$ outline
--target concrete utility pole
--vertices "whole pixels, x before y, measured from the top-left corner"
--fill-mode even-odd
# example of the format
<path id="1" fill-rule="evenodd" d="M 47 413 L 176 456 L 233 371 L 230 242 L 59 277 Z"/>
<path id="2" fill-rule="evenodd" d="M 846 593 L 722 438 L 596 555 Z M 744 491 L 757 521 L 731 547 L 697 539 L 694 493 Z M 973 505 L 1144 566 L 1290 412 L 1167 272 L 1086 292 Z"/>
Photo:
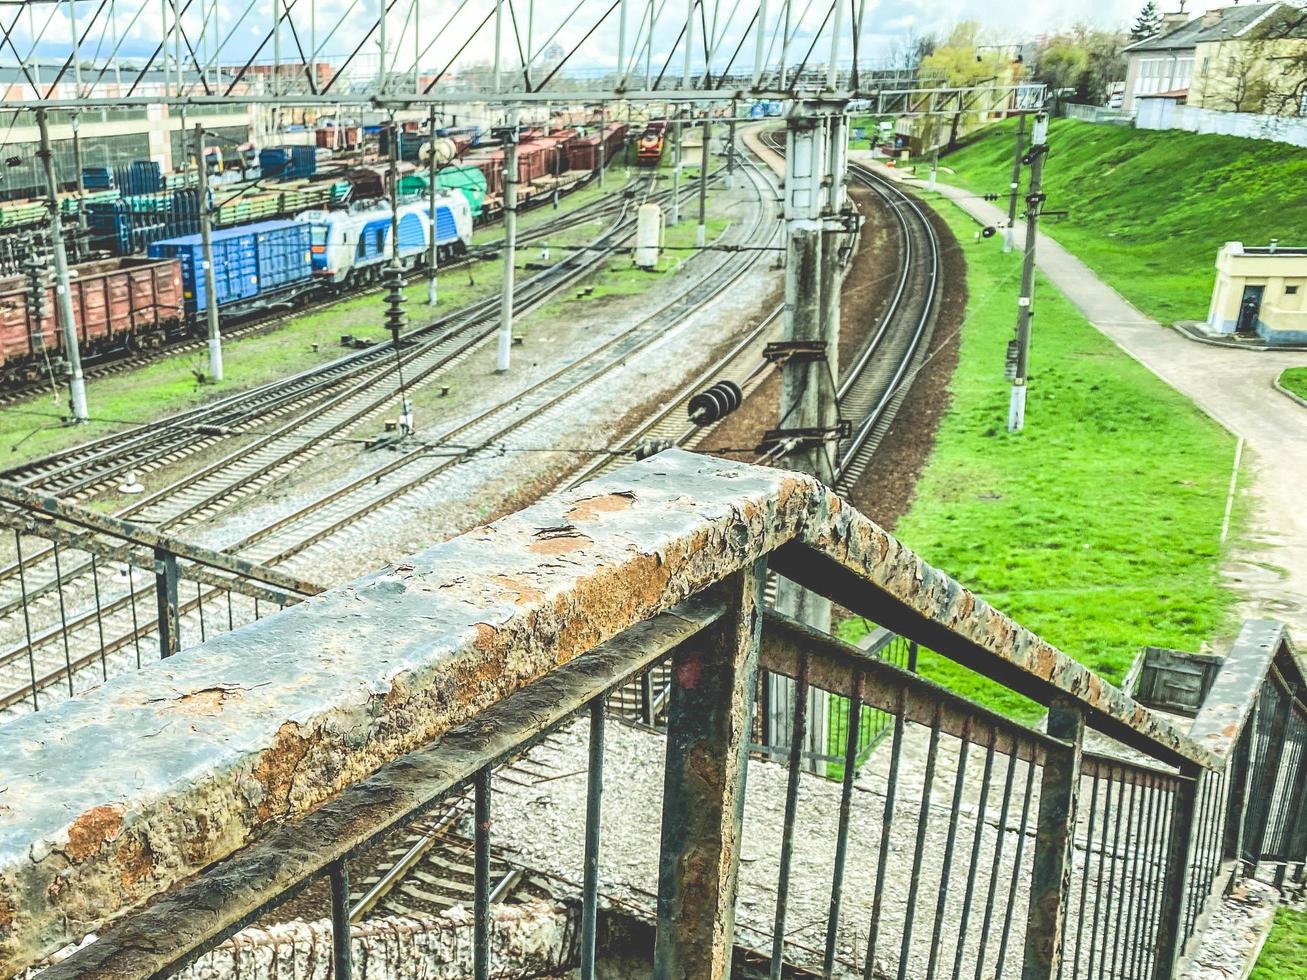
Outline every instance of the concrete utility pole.
<path id="1" fill-rule="evenodd" d="M 605 185 L 606 153 L 605 155 L 606 143 L 607 115 L 606 104 L 601 102 L 598 150 L 598 186 L 602 189 Z"/>
<path id="2" fill-rule="evenodd" d="M 784 342 L 771 348 L 782 369 L 780 420 L 775 436 L 783 447 L 782 466 L 811 474 L 830 486 L 834 482 L 839 420 L 837 395 L 841 241 L 848 228 L 844 194 L 845 126 L 842 103 L 795 101 L 788 117 L 784 198 L 786 237 Z M 830 601 L 783 578 L 778 581 L 776 608 L 818 629 L 830 630 Z M 768 741 L 775 743 L 774 733 L 789 731 L 795 682 L 772 675 L 768 685 Z M 805 750 L 825 753 L 826 707 L 823 699 L 810 694 Z"/>
<path id="3" fill-rule="evenodd" d="M 519 109 L 515 107 L 509 110 L 509 125 L 504 151 L 503 199 L 505 244 L 503 255 L 503 281 L 501 297 L 501 313 L 497 355 L 497 372 L 507 372 L 510 367 L 513 332 L 513 310 L 517 224 L 516 219 L 518 172 L 518 135 Z"/>
<path id="4" fill-rule="evenodd" d="M 223 380 L 223 365 L 218 298 L 216 294 L 216 278 L 212 250 L 207 167 L 203 124 L 197 123 L 195 127 L 195 150 L 197 159 L 200 230 L 205 289 L 207 298 L 206 307 L 210 379 L 215 382 Z"/>
<path id="5" fill-rule="evenodd" d="M 1003 252 L 1009 252 L 1013 249 L 1015 241 L 1015 225 L 1022 161 L 1026 117 L 1023 112 L 1019 117 L 1016 131 L 1012 175 L 1010 184 L 1008 208 L 1008 220 L 1004 235 Z"/>
<path id="6" fill-rule="evenodd" d="M 698 222 L 696 230 L 696 246 L 701 249 L 706 246 L 706 192 L 709 164 L 709 152 L 711 133 L 711 125 L 706 116 L 702 124 L 702 141 L 699 180 L 698 195 Z"/>
<path id="7" fill-rule="evenodd" d="M 1031 172 L 1027 196 L 1025 252 L 1018 306 L 1015 346 L 1015 372 L 1012 383 L 1008 423 L 1008 431 L 1013 432 L 1021 431 L 1024 425 L 1031 325 L 1038 217 L 1043 200 L 1041 189 L 1044 156 L 1047 152 L 1048 115 L 1044 111 L 1035 115 L 1030 149 L 1023 159 L 1030 164 Z"/>
<path id="8" fill-rule="evenodd" d="M 69 365 L 71 406 L 74 421 L 83 422 L 89 419 L 84 378 L 81 364 L 78 333 L 71 298 L 69 269 L 62 231 L 58 197 L 58 190 L 45 108 L 37 108 L 40 145 L 38 156 L 43 164 L 50 210 L 51 243 L 55 269 L 55 286 L 58 315 L 64 337 L 65 355 Z"/>
<path id="9" fill-rule="evenodd" d="M 437 240 L 436 185 L 438 169 L 434 145 L 436 116 L 434 104 L 429 108 L 428 133 L 429 201 L 429 210 L 431 222 L 431 237 L 428 261 L 428 304 L 436 307 L 438 300 L 438 245 Z"/>
<path id="10" fill-rule="evenodd" d="M 737 102 L 733 99 L 730 105 L 730 114 L 726 147 L 726 165 L 725 186 L 728 191 L 734 188 L 734 175 L 736 140 L 736 126 Z"/>

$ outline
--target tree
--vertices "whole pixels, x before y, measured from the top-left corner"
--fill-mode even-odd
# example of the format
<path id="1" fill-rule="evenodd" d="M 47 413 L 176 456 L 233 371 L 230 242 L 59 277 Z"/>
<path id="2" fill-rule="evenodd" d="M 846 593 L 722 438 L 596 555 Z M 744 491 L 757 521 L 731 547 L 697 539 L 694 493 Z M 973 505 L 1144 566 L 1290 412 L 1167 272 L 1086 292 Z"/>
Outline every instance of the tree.
<path id="1" fill-rule="evenodd" d="M 1162 26 L 1162 16 L 1154 0 L 1148 0 L 1141 9 L 1130 32 L 1131 41 L 1138 41 L 1151 37 L 1159 32 Z"/>

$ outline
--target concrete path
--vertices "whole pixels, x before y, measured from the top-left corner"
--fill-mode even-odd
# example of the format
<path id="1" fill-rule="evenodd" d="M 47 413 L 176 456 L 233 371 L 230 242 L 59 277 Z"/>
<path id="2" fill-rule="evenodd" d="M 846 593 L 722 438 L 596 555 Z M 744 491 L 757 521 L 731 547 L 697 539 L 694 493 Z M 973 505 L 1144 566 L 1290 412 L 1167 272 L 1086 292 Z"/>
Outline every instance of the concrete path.
<path id="1" fill-rule="evenodd" d="M 1097 329 L 1168 384 L 1194 401 L 1200 409 L 1245 441 L 1244 462 L 1251 479 L 1241 490 L 1252 497 L 1254 517 L 1245 540 L 1236 542 L 1223 572 L 1239 596 L 1242 616 L 1277 618 L 1287 622 L 1302 644 L 1307 642 L 1307 409 L 1275 390 L 1272 382 L 1285 367 L 1307 365 L 1307 353 L 1240 351 L 1194 342 L 1141 313 L 1058 243 L 1041 233 L 1037 249 L 1037 265 Z M 937 190 L 985 225 L 1003 225 L 1007 213 L 959 188 L 937 183 Z M 921 187 L 921 182 L 884 167 L 882 172 Z M 1017 248 L 1024 247 L 1024 227 L 1017 228 Z"/>

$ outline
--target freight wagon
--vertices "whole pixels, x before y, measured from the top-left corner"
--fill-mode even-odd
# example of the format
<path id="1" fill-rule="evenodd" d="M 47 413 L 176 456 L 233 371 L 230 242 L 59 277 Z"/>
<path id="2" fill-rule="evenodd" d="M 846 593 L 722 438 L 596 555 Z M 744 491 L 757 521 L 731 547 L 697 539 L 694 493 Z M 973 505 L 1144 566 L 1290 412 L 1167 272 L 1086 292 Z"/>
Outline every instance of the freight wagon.
<path id="1" fill-rule="evenodd" d="M 570 144 L 567 150 L 567 170 L 595 171 L 599 168 L 601 155 L 600 150 L 601 143 L 603 147 L 602 159 L 605 165 L 612 162 L 621 152 L 625 141 L 626 128 L 625 124 L 610 124 L 604 133 L 597 132 L 589 136 L 579 137 Z"/>
<path id="2" fill-rule="evenodd" d="M 468 201 L 472 219 L 479 220 L 482 214 L 487 190 L 486 176 L 478 168 L 468 165 L 448 165 L 437 169 L 436 188 L 461 193 Z M 418 197 L 424 199 L 428 198 L 429 178 L 427 173 L 419 170 L 400 178 L 397 194 L 402 198 Z"/>
<path id="3" fill-rule="evenodd" d="M 134 351 L 160 346 L 164 340 L 184 329 L 182 277 L 179 262 L 171 259 L 119 258 L 77 264 L 70 267 L 70 292 L 82 355 L 87 359 L 118 350 Z M 46 287 L 43 316 L 38 316 L 27 276 L 0 278 L 0 379 L 6 382 L 30 381 L 46 373 L 46 360 L 62 356 L 63 338 L 58 319 L 54 286 Z"/>
<path id="4" fill-rule="evenodd" d="M 217 304 L 228 315 L 239 315 L 284 304 L 314 287 L 311 254 L 311 226 L 305 221 L 277 220 L 214 231 L 211 236 Z M 189 316 L 206 310 L 209 301 L 203 271 L 201 240 L 199 234 L 155 242 L 150 247 L 150 256 L 156 258 L 174 257 L 180 260 L 185 308 Z"/>

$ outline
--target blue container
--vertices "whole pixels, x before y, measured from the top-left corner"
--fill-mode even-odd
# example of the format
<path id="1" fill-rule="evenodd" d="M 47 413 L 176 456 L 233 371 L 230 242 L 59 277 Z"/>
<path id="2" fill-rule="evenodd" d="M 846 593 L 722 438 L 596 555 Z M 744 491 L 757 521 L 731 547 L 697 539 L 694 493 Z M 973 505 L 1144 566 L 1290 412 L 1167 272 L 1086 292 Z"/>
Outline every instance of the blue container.
<path id="1" fill-rule="evenodd" d="M 116 188 L 113 171 L 108 167 L 84 167 L 82 171 L 82 184 L 88 190 L 110 190 Z"/>
<path id="2" fill-rule="evenodd" d="M 284 177 L 289 160 L 289 155 L 284 148 L 278 147 L 262 149 L 259 153 L 259 165 L 263 177 L 269 179 L 278 179 Z"/>
<path id="3" fill-rule="evenodd" d="M 161 169 L 156 162 L 148 160 L 137 160 L 128 165 L 121 165 L 115 168 L 114 176 L 118 187 L 125 196 L 154 193 L 163 190 L 163 179 Z"/>
<path id="4" fill-rule="evenodd" d="M 290 180 L 310 177 L 316 174 L 317 146 L 284 146 L 262 149 L 259 154 L 259 164 L 262 175 L 267 179 Z"/>
<path id="5" fill-rule="evenodd" d="M 221 308 L 243 303 L 311 279 L 311 226 L 305 222 L 281 220 L 217 230 L 211 234 L 217 302 Z M 204 281 L 201 237 L 197 234 L 155 242 L 148 251 L 153 258 L 177 257 L 180 261 L 187 312 L 196 313 L 207 309 L 208 299 Z"/>

